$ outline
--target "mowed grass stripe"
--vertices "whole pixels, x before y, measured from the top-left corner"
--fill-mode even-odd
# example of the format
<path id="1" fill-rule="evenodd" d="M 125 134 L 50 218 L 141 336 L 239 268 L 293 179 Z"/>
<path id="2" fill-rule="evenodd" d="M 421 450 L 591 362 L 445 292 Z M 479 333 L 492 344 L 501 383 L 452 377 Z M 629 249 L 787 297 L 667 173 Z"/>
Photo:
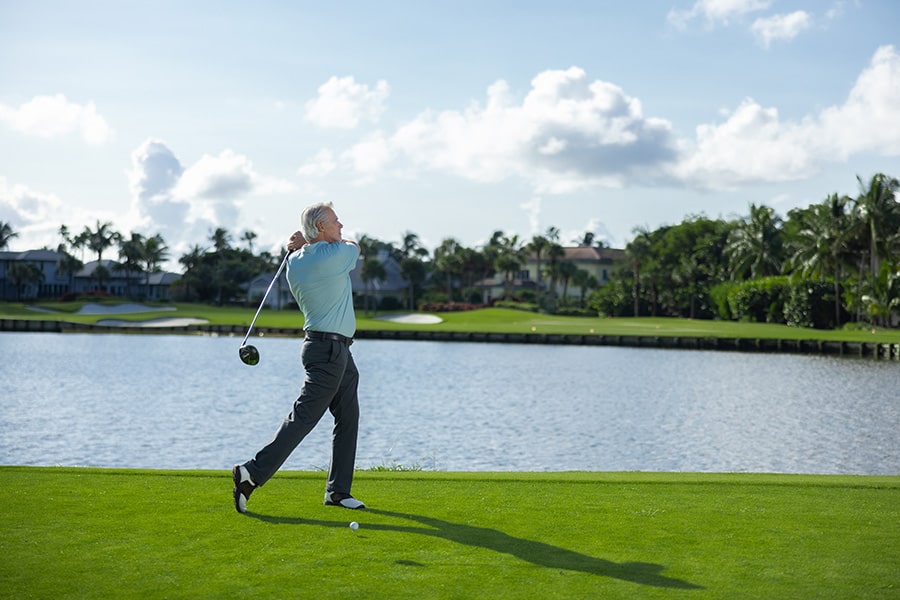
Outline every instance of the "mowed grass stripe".
<path id="1" fill-rule="evenodd" d="M 359 472 L 354 491 L 372 509 L 355 512 L 321 505 L 325 473 L 281 472 L 251 497 L 248 515 L 239 515 L 232 509 L 230 472 L 1 467 L 6 493 L 2 508 L 0 587 L 4 597 L 141 598 L 299 597 L 332 596 L 367 598 L 683 598 L 892 598 L 900 594 L 900 477 L 666 473 L 515 473 Z M 361 523 L 357 533 L 347 527 L 352 519 Z"/>

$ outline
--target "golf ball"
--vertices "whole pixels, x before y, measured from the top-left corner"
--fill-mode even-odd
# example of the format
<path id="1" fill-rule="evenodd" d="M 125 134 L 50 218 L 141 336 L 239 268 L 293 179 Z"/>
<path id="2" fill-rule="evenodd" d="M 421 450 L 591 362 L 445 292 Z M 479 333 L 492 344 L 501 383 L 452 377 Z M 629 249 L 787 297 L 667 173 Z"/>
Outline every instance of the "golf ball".
<path id="1" fill-rule="evenodd" d="M 353 521 L 354 522 L 351 522 L 349 526 L 351 530 L 356 530 L 359 528 L 359 524 L 357 522 Z"/>

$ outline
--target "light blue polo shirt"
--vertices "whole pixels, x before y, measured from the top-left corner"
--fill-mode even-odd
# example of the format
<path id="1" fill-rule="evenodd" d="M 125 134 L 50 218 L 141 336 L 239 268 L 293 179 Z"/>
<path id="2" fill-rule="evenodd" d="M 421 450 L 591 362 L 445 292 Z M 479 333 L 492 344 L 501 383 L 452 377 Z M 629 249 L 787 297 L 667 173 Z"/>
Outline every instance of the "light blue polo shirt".
<path id="1" fill-rule="evenodd" d="M 350 338 L 354 335 L 356 328 L 350 273 L 356 266 L 359 253 L 357 246 L 346 242 L 320 242 L 305 245 L 288 259 L 286 276 L 292 292 L 305 318 L 304 330 L 337 333 Z"/>

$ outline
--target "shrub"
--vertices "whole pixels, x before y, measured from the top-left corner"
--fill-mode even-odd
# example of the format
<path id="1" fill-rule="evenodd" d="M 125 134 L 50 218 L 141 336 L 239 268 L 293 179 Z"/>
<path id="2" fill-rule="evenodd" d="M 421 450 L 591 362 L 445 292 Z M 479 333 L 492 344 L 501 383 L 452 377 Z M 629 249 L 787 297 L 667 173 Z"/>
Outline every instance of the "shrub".
<path id="1" fill-rule="evenodd" d="M 728 293 L 728 303 L 733 319 L 743 321 L 777 323 L 784 323 L 784 308 L 789 287 L 788 276 L 779 276 L 751 280 L 735 284 Z"/>
<path id="2" fill-rule="evenodd" d="M 403 309 L 405 306 L 401 300 L 394 296 L 387 296 L 379 300 L 378 309 L 384 311 L 394 311 Z"/>
<path id="3" fill-rule="evenodd" d="M 575 307 L 564 307 L 557 310 L 556 315 L 563 316 L 592 317 L 598 316 L 598 312 L 587 308 Z"/>
<path id="4" fill-rule="evenodd" d="M 622 280 L 616 279 L 611 281 L 598 290 L 591 292 L 588 297 L 588 305 L 596 314 L 621 317 L 634 315 L 632 290 Z"/>
<path id="5" fill-rule="evenodd" d="M 834 286 L 833 282 L 823 281 L 810 281 L 802 280 L 796 282 L 791 286 L 784 309 L 786 322 L 789 326 L 802 327 L 810 327 L 820 329 L 832 329 L 836 327 Z M 843 306 L 841 312 L 843 316 Z"/>
<path id="6" fill-rule="evenodd" d="M 532 312 L 537 312 L 539 308 L 537 304 L 528 302 L 521 302 L 515 301 L 501 300 L 493 303 L 493 306 L 499 308 L 504 308 L 520 310 Z"/>
<path id="7" fill-rule="evenodd" d="M 418 310 L 425 312 L 453 312 L 471 310 L 482 308 L 486 305 L 478 304 L 455 302 L 421 302 Z"/>
<path id="8" fill-rule="evenodd" d="M 711 300 L 715 307 L 715 315 L 722 320 L 731 320 L 734 318 L 729 303 L 729 295 L 736 284 L 732 282 L 723 282 L 711 288 L 709 294 Z"/>

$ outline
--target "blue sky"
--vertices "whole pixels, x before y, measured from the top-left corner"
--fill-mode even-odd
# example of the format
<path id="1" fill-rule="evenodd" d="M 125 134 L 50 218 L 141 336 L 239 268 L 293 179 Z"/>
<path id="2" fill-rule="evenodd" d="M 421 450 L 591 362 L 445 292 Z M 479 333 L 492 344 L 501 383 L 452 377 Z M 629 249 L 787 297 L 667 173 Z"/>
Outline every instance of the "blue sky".
<path id="1" fill-rule="evenodd" d="M 277 2 L 171 2 L 3 0 L 0 4 L 0 218 L 20 233 L 11 250 L 57 245 L 60 224 L 75 232 L 101 219 L 123 233 L 163 234 L 174 260 L 194 245 L 207 246 L 211 230 L 224 226 L 237 240 L 245 229 L 257 233 L 256 247 L 276 251 L 297 225 L 302 207 L 320 200 L 332 200 L 350 238 L 366 234 L 393 243 L 411 231 L 431 250 L 449 236 L 470 247 L 484 243 L 496 229 L 525 238 L 557 226 L 565 243 L 591 233 L 615 247 L 624 247 L 636 228 L 678 223 L 692 214 L 724 219 L 746 216 L 751 203 L 771 205 L 782 215 L 835 193 L 858 194 L 857 174 L 865 179 L 878 172 L 900 177 L 900 5 L 892 0 L 491 1 Z"/>

